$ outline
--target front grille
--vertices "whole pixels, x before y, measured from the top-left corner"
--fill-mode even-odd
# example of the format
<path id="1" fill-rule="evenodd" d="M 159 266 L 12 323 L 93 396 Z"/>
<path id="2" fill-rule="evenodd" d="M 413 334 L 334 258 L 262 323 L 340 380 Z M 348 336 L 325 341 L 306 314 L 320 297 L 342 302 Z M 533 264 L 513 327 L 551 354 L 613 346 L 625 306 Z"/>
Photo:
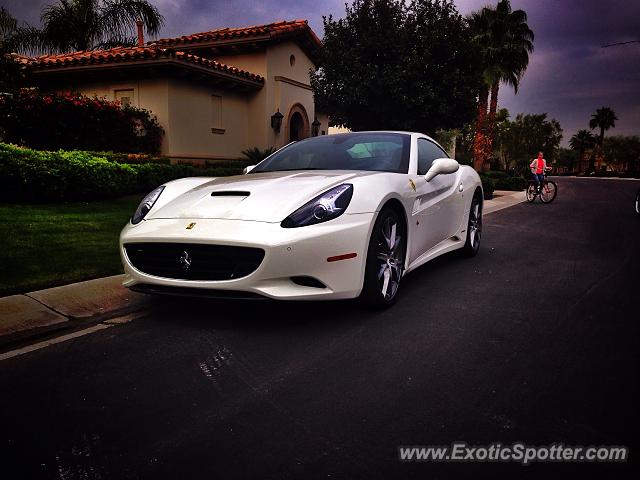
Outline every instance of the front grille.
<path id="1" fill-rule="evenodd" d="M 255 271 L 261 263 L 265 254 L 264 250 L 257 248 L 230 246 L 181 243 L 130 243 L 123 246 L 131 263 L 137 270 L 150 275 L 172 279 L 214 281 L 238 279 L 246 276 Z"/>

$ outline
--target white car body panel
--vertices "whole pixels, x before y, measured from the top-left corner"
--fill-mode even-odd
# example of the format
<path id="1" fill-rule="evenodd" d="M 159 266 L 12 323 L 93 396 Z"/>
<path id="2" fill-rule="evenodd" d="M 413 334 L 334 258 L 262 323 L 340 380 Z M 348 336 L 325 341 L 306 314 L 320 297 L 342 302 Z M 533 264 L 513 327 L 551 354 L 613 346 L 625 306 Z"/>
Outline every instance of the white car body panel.
<path id="1" fill-rule="evenodd" d="M 454 173 L 437 175 L 428 183 L 422 175 L 417 175 L 417 138 L 430 138 L 421 134 L 397 132 L 412 136 L 408 173 L 342 170 L 329 170 L 266 172 L 231 177 L 211 178 L 190 178 L 168 182 L 158 200 L 142 222 L 125 226 L 120 237 L 120 250 L 126 276 L 123 283 L 127 287 L 149 285 L 220 291 L 249 292 L 272 298 L 296 300 L 355 298 L 362 291 L 367 251 L 373 226 L 380 210 L 390 201 L 401 203 L 407 222 L 407 253 L 405 261 L 405 274 L 437 256 L 464 246 L 469 212 L 474 192 L 481 188 L 480 178 L 471 167 L 462 166 Z M 266 255 L 256 270 L 242 278 L 213 281 L 173 279 L 149 275 L 135 268 L 122 245 L 144 243 L 186 243 L 251 247 L 263 249 Z M 336 186 L 344 183 L 353 184 L 353 196 L 344 214 L 330 221 L 297 228 L 283 228 L 280 224 L 287 216 L 315 197 Z M 327 288 L 318 288 L 294 283 L 291 277 L 306 276 L 319 280 Z M 356 253 L 354 258 L 329 262 L 328 257 Z M 225 192 L 232 192 L 232 196 L 215 196 Z"/>

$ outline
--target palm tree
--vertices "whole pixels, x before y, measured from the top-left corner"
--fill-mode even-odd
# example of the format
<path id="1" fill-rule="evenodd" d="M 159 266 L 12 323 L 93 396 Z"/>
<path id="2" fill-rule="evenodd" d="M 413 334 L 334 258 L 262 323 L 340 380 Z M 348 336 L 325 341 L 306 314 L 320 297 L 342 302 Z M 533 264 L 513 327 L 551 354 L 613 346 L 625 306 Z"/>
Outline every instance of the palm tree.
<path id="1" fill-rule="evenodd" d="M 603 106 L 594 112 L 588 126 L 592 129 L 600 128 L 600 134 L 598 138 L 598 147 L 596 154 L 598 164 L 597 168 L 599 171 L 603 158 L 603 144 L 605 131 L 615 126 L 615 121 L 618 119 L 614 112 L 611 108 Z M 593 159 L 590 165 L 591 170 L 593 168 Z"/>
<path id="2" fill-rule="evenodd" d="M 25 74 L 26 70 L 23 64 L 15 58 L 12 54 L 16 49 L 16 32 L 18 28 L 18 22 L 4 7 L 0 7 L 0 93 L 9 93 L 21 87 L 25 80 Z"/>
<path id="3" fill-rule="evenodd" d="M 136 21 L 140 19 L 149 35 L 157 35 L 164 22 L 164 17 L 159 13 L 158 9 L 146 0 L 58 0 L 58 3 L 46 6 L 41 12 L 42 28 L 38 29 L 29 26 L 19 27 L 16 36 L 19 40 L 19 50 L 25 53 L 65 53 L 73 51 L 90 50 L 120 46 L 135 46 L 135 35 Z"/>
<path id="4" fill-rule="evenodd" d="M 596 140 L 593 134 L 589 131 L 585 129 L 582 129 L 572 136 L 569 142 L 570 147 L 575 151 L 577 151 L 580 164 L 582 163 L 585 151 L 592 148 L 596 144 Z M 573 170 L 573 161 L 570 166 L 570 172 L 574 171 Z"/>
<path id="5" fill-rule="evenodd" d="M 534 33 L 527 24 L 527 13 L 522 10 L 512 10 L 510 0 L 500 0 L 494 9 L 485 7 L 469 16 L 469 22 L 474 34 L 474 39 L 480 50 L 484 67 L 482 74 L 485 86 L 478 104 L 478 113 L 476 139 L 483 147 L 476 150 L 482 157 L 474 159 L 474 167 L 481 168 L 492 155 L 493 143 L 499 86 L 503 82 L 512 87 L 516 93 L 529 61 L 529 54 L 533 52 Z M 487 101 L 490 92 L 489 113 L 486 117 Z"/>
<path id="6" fill-rule="evenodd" d="M 605 131 L 613 127 L 615 127 L 615 123 L 618 119 L 614 112 L 611 108 L 607 107 L 601 107 L 593 114 L 588 126 L 592 129 L 600 128 L 600 134 L 598 138 L 598 143 L 600 147 L 602 147 L 604 138 Z"/>

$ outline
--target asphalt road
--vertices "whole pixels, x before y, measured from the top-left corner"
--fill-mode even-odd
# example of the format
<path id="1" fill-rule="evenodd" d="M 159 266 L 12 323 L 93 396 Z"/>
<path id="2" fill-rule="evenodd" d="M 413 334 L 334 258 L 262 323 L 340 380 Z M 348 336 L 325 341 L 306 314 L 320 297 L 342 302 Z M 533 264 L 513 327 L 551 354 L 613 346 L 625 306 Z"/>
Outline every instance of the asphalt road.
<path id="1" fill-rule="evenodd" d="M 471 260 L 448 255 L 407 276 L 397 306 L 384 312 L 365 312 L 352 302 L 319 303 L 219 302 L 184 300 L 158 301 L 153 310 L 134 321 L 0 362 L 0 473 L 1 478 L 114 478 L 359 478 L 554 477 L 629 478 L 638 467 L 639 386 L 640 220 L 631 212 L 638 181 L 559 179 L 559 196 L 552 205 L 522 204 L 486 216 L 481 253 Z M 470 464 L 399 463 L 397 446 L 449 444 L 455 440 L 475 444 L 523 442 L 535 445 L 625 445 L 630 447 L 630 462 L 619 464 Z"/>

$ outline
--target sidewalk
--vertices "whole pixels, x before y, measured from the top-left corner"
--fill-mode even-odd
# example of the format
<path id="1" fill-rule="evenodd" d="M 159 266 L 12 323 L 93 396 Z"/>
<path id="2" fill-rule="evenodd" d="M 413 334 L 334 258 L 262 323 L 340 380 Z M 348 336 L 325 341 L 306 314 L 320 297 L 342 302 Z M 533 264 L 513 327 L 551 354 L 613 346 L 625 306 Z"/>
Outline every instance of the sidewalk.
<path id="1" fill-rule="evenodd" d="M 524 191 L 508 191 L 496 190 L 493 195 L 493 199 L 484 201 L 483 215 L 486 215 L 515 205 L 526 201 L 525 192 Z"/>
<path id="2" fill-rule="evenodd" d="M 124 275 L 117 275 L 23 294 L 0 298 L 0 350 L 4 346 L 24 341 L 31 338 L 56 332 L 75 329 L 100 321 L 140 310 L 151 303 L 150 297 L 130 291 L 120 285 Z M 524 192 L 494 191 L 494 199 L 484 201 L 484 215 L 518 204 L 525 200 Z"/>
<path id="3" fill-rule="evenodd" d="M 124 275 L 116 275 L 23 294 L 0 298 L 0 346 L 20 341 L 26 338 L 61 330 L 71 329 L 141 309 L 150 301 L 148 296 L 129 291 L 121 285 Z"/>

